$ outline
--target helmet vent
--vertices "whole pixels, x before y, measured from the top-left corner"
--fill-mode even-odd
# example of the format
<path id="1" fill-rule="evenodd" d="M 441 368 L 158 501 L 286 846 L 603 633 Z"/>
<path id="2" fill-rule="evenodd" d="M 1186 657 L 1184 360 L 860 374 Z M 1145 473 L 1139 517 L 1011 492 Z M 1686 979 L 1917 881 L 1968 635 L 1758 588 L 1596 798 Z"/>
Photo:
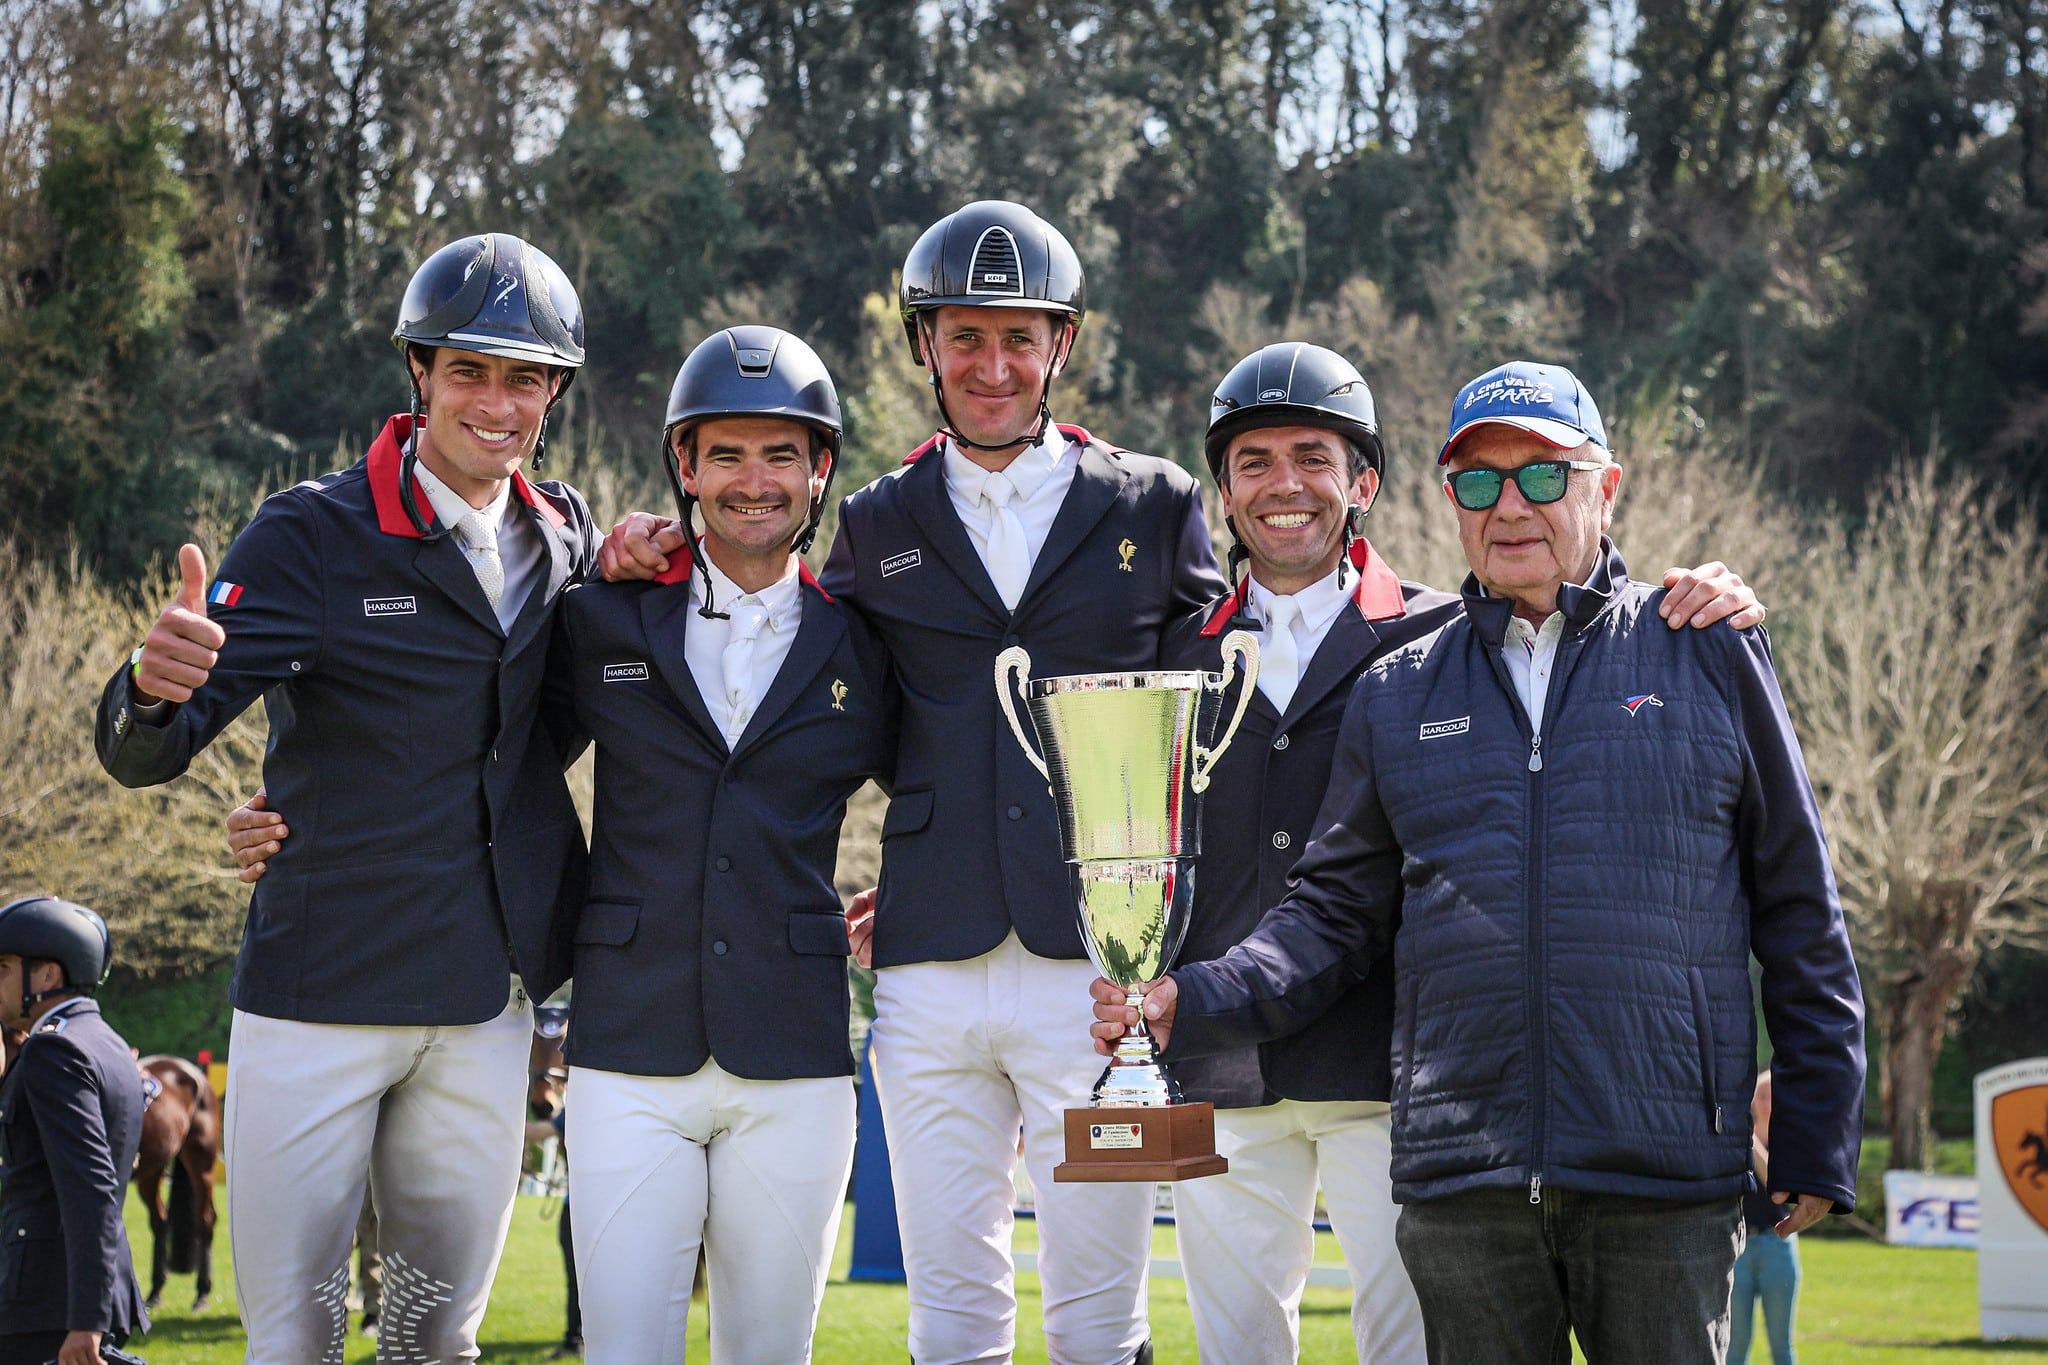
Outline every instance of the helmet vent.
<path id="1" fill-rule="evenodd" d="M 742 375 L 749 377 L 765 377 L 769 371 L 772 354 L 769 350 L 757 348 L 742 348 L 737 351 L 737 358 Z"/>
<path id="2" fill-rule="evenodd" d="M 969 269 L 968 292 L 976 295 L 986 294 L 1022 296 L 1024 292 L 1021 263 L 1016 243 L 1009 230 L 1001 226 L 992 226 L 985 230 L 977 242 Z"/>

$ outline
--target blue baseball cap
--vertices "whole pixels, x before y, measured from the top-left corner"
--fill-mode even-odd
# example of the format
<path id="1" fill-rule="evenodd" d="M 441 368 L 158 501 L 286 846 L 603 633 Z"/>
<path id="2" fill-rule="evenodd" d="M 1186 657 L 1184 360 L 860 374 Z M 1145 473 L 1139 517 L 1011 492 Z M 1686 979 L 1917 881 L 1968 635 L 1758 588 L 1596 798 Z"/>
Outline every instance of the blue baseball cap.
<path id="1" fill-rule="evenodd" d="M 1602 419 L 1591 395 L 1570 369 L 1520 360 L 1496 368 L 1465 385 L 1454 400 L 1449 431 L 1439 455 L 1438 465 L 1446 463 L 1458 441 L 1474 427 L 1487 424 L 1507 425 L 1528 432 L 1560 449 L 1574 449 L 1589 440 L 1606 449 L 1608 444 Z"/>

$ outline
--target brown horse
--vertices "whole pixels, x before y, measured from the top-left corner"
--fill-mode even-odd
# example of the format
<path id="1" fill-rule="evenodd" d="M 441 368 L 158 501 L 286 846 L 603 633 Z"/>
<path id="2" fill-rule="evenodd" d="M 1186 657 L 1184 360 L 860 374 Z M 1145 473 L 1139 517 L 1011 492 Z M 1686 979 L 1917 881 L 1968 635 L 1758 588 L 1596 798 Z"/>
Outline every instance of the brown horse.
<path id="1" fill-rule="evenodd" d="M 221 1139 L 220 1108 L 205 1070 L 181 1058 L 155 1054 L 139 1062 L 146 1084 L 159 1088 L 145 1110 L 140 1148 L 134 1177 L 146 1207 L 153 1236 L 152 1280 L 146 1303 L 152 1311 L 160 1304 L 168 1273 L 197 1273 L 194 1312 L 207 1307 L 212 1290 L 212 1244 L 216 1220 L 213 1187 Z M 164 1200 L 163 1179 L 168 1169 L 170 1179 L 168 1210 Z"/>

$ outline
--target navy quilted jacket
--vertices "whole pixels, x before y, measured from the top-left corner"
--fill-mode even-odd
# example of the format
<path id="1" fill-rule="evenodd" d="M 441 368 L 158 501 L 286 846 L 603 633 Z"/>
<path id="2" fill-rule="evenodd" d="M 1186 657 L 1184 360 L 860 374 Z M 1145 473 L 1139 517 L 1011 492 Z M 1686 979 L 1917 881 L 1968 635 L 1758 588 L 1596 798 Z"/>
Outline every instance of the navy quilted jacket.
<path id="1" fill-rule="evenodd" d="M 1182 998 L 1170 1057 L 1292 1033 L 1356 978 L 1360 949 L 1394 944 L 1396 990 L 1393 1181 L 1403 1203 L 1483 1187 L 1542 1185 L 1680 1200 L 1735 1195 L 1749 1184 L 1749 1109 L 1756 1050 L 1749 958 L 1762 964 L 1762 1008 L 1775 1051 L 1772 1187 L 1853 1204 L 1864 1073 L 1862 997 L 1813 796 L 1761 630 L 1669 630 L 1656 614 L 1663 590 L 1631 581 L 1611 543 L 1588 585 L 1562 590 L 1566 618 L 1538 743 L 1499 654 L 1511 606 L 1466 584 L 1466 614 L 1368 669 L 1345 714 L 1329 798 L 1285 900 L 1226 958 L 1176 971 Z"/>

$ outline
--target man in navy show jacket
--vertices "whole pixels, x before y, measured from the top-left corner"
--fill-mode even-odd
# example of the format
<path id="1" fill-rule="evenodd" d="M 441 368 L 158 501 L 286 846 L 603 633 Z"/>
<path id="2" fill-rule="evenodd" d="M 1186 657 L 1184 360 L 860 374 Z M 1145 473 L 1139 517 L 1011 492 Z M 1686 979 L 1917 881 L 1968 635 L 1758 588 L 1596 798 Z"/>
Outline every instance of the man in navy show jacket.
<path id="1" fill-rule="evenodd" d="M 180 551 L 184 587 L 135 656 L 108 681 L 97 724 L 100 760 L 126 786 L 168 782 L 261 693 L 271 722 L 264 788 L 295 830 L 256 889 L 235 973 L 226 1149 L 239 1293 L 252 1363 L 300 1365 L 341 1349 L 349 1246 L 366 1178 L 374 1186 L 386 1263 L 385 1336 L 435 1358 L 469 1359 L 507 1225 L 518 1165 L 532 990 L 544 996 L 563 982 L 586 856 L 558 751 L 536 722 L 554 607 L 563 589 L 595 567 L 596 536 L 582 498 L 565 484 L 529 482 L 519 470 L 583 357 L 581 308 L 558 266 L 519 238 L 493 233 L 444 246 L 415 273 L 394 332 L 414 385 L 414 413 L 391 418 L 361 464 L 273 495 L 226 553 L 210 591 L 196 546 Z"/>
<path id="2" fill-rule="evenodd" d="M 1390 941 L 1394 945 L 1393 1162 L 1401 1251 L 1422 1303 L 1432 1360 L 1522 1360 L 1550 1352 L 1574 1329 L 1591 1357 L 1710 1361 L 1725 1349 L 1730 1275 L 1741 1235 L 1740 1193 L 1749 1182 L 1746 1096 L 1756 1057 L 1747 960 L 1758 959 L 1781 1093 L 1789 1067 L 1798 1096 L 1780 1116 L 1770 1184 L 1798 1227 L 1853 1200 L 1863 1069 L 1859 988 L 1813 799 L 1760 631 L 1656 629 L 1661 591 L 1630 580 L 1604 536 L 1619 479 L 1590 398 L 1566 370 L 1517 364 L 1484 376 L 1460 394 L 1446 451 L 1469 561 L 1465 615 L 1369 667 L 1346 712 L 1319 834 L 1293 872 L 1293 886 L 1247 941 L 1217 961 L 1181 967 L 1146 1003 L 1169 1026 L 1169 1056 L 1254 1043 L 1299 1029 L 1348 988 Z M 1103 1033 L 1116 1033 L 1127 1015 L 1105 1003 Z"/>
<path id="3" fill-rule="evenodd" d="M 589 1361 L 625 1364 L 676 1358 L 700 1247 L 716 1290 L 710 1354 L 721 1362 L 807 1359 L 851 1166 L 856 1120 L 849 1039 L 848 926 L 833 877 L 847 798 L 871 777 L 887 782 L 894 757 L 895 700 L 886 657 L 861 620 L 821 591 L 792 548 L 815 528 L 841 433 L 837 395 L 822 361 L 796 336 L 748 325 L 719 332 L 693 350 L 675 380 L 664 438 L 685 509 L 703 509 L 702 544 L 654 581 L 589 584 L 568 594 L 558 615 L 548 710 L 566 709 L 571 749 L 596 742 L 590 883 L 576 934 L 567 1145 L 575 1152 L 575 1240 Z"/>
<path id="4" fill-rule="evenodd" d="M 32 897 L 0 907 L 0 1031 L 26 1031 L 20 1050 L 0 1076 L 0 1365 L 79 1365 L 99 1361 L 102 1343 L 117 1346 L 150 1323 L 134 1273 L 122 1210 L 140 1139 L 145 1100 L 133 1052 L 88 996 L 104 978 L 110 955 L 106 926 L 93 911 L 50 897 Z"/>

